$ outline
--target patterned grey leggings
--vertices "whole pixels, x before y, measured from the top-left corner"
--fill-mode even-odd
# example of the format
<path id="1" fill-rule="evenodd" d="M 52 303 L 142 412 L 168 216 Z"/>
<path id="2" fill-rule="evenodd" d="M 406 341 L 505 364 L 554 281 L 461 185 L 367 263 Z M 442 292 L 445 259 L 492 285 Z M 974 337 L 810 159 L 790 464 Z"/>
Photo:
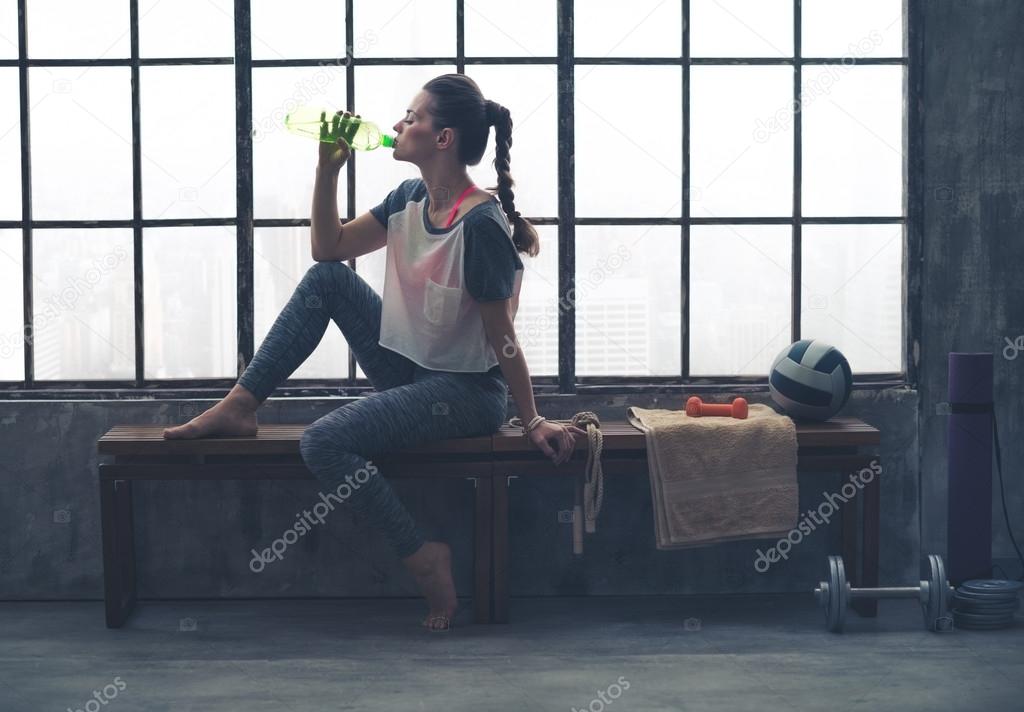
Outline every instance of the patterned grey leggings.
<path id="1" fill-rule="evenodd" d="M 423 534 L 384 477 L 371 465 L 374 456 L 435 440 L 489 434 L 499 429 L 507 417 L 508 385 L 497 366 L 487 372 L 454 372 L 430 370 L 379 344 L 382 303 L 380 296 L 344 262 L 318 262 L 308 270 L 238 381 L 262 403 L 316 348 L 333 318 L 376 391 L 344 405 L 316 420 L 304 432 L 299 446 L 304 462 L 327 491 L 335 490 L 385 536 L 399 557 L 411 556 L 425 542 Z"/>

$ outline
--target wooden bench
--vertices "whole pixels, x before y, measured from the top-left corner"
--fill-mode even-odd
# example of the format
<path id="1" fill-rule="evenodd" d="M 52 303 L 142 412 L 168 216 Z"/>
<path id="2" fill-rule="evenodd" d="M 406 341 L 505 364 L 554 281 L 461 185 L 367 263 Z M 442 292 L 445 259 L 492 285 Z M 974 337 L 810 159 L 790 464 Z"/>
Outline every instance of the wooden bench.
<path id="1" fill-rule="evenodd" d="M 257 436 L 184 440 L 165 440 L 162 434 L 165 426 L 132 425 L 114 427 L 98 440 L 98 453 L 113 456 L 115 462 L 99 464 L 106 623 L 112 629 L 123 625 L 136 603 L 135 555 L 133 529 L 132 484 L 139 480 L 297 480 L 314 478 L 301 459 L 299 442 L 306 425 L 260 425 Z M 480 624 L 490 621 L 490 562 L 492 519 L 491 470 L 491 436 L 434 442 L 371 460 L 381 474 L 389 478 L 465 478 L 473 481 L 475 488 L 474 564 L 474 617 Z"/>
<path id="2" fill-rule="evenodd" d="M 121 627 L 130 614 L 136 601 L 132 500 L 132 483 L 136 480 L 312 479 L 299 454 L 299 441 L 306 425 L 261 425 L 255 437 L 166 440 L 161 436 L 165 426 L 116 426 L 98 440 L 98 454 L 113 456 L 115 462 L 99 464 L 106 620 L 108 627 Z M 506 424 L 495 435 L 439 441 L 371 460 L 388 478 L 467 478 L 475 483 L 474 567 L 474 613 L 477 623 L 508 622 L 509 479 L 524 476 L 584 477 L 587 443 L 579 439 L 573 458 L 557 467 L 522 435 L 520 429 Z M 797 424 L 798 471 L 852 472 L 879 458 L 878 450 L 880 431 L 855 418 L 835 418 L 824 423 Z M 842 552 L 852 586 L 877 586 L 878 580 L 879 517 L 879 477 L 875 477 L 859 496 L 842 509 Z M 625 421 L 602 422 L 604 474 L 609 477 L 648 475 L 645 435 Z M 853 602 L 860 615 L 876 616 L 878 601 L 863 599 Z"/>

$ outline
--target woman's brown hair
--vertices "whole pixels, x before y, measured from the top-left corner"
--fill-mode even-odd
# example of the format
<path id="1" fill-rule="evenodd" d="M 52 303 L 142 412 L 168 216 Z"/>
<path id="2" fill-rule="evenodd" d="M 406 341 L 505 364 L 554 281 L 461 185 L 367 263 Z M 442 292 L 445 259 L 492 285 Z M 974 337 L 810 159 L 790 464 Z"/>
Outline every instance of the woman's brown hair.
<path id="1" fill-rule="evenodd" d="M 459 134 L 458 157 L 461 162 L 473 166 L 479 164 L 485 151 L 491 124 L 495 127 L 496 156 L 493 162 L 497 172 L 497 185 L 486 189 L 496 194 L 513 230 L 512 240 L 517 250 L 533 257 L 539 253 L 539 237 L 534 227 L 515 209 L 513 187 L 515 183 L 510 172 L 510 152 L 513 124 L 509 110 L 496 102 L 484 98 L 477 84 L 465 74 L 444 74 L 428 81 L 422 88 L 430 94 L 432 98 L 430 112 L 435 130 L 447 127 L 457 129 Z"/>

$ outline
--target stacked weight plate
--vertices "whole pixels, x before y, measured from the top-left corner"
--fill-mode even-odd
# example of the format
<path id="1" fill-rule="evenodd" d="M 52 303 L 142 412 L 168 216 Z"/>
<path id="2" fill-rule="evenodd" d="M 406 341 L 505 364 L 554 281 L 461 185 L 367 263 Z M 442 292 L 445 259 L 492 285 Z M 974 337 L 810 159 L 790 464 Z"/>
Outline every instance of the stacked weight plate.
<path id="1" fill-rule="evenodd" d="M 1015 611 L 1019 608 L 1018 592 L 1024 587 L 1023 582 L 994 579 L 977 579 L 966 581 L 957 588 L 954 595 L 954 605 L 953 614 L 955 627 L 965 629 L 997 629 L 1009 627 L 1013 624 Z"/>

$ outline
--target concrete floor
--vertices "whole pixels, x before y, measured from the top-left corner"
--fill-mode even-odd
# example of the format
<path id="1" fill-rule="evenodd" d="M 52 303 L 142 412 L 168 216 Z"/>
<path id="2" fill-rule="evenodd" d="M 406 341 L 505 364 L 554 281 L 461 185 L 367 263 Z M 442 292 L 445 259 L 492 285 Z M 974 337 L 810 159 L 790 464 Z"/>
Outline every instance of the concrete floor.
<path id="1" fill-rule="evenodd" d="M 217 712 L 273 710 L 545 710 L 609 712 L 729 710 L 942 710 L 1021 709 L 1024 689 L 1024 622 L 1020 617 L 1014 630 L 928 634 L 914 601 L 882 601 L 878 619 L 849 618 L 845 634 L 828 634 L 811 596 L 781 595 L 765 597 L 632 597 L 513 599 L 510 625 L 473 626 L 469 601 L 464 601 L 453 632 L 436 636 L 416 627 L 425 605 L 414 599 L 363 600 L 143 602 L 124 629 L 105 629 L 101 602 L 0 603 L 0 708 L 3 712 L 163 710 Z"/>

